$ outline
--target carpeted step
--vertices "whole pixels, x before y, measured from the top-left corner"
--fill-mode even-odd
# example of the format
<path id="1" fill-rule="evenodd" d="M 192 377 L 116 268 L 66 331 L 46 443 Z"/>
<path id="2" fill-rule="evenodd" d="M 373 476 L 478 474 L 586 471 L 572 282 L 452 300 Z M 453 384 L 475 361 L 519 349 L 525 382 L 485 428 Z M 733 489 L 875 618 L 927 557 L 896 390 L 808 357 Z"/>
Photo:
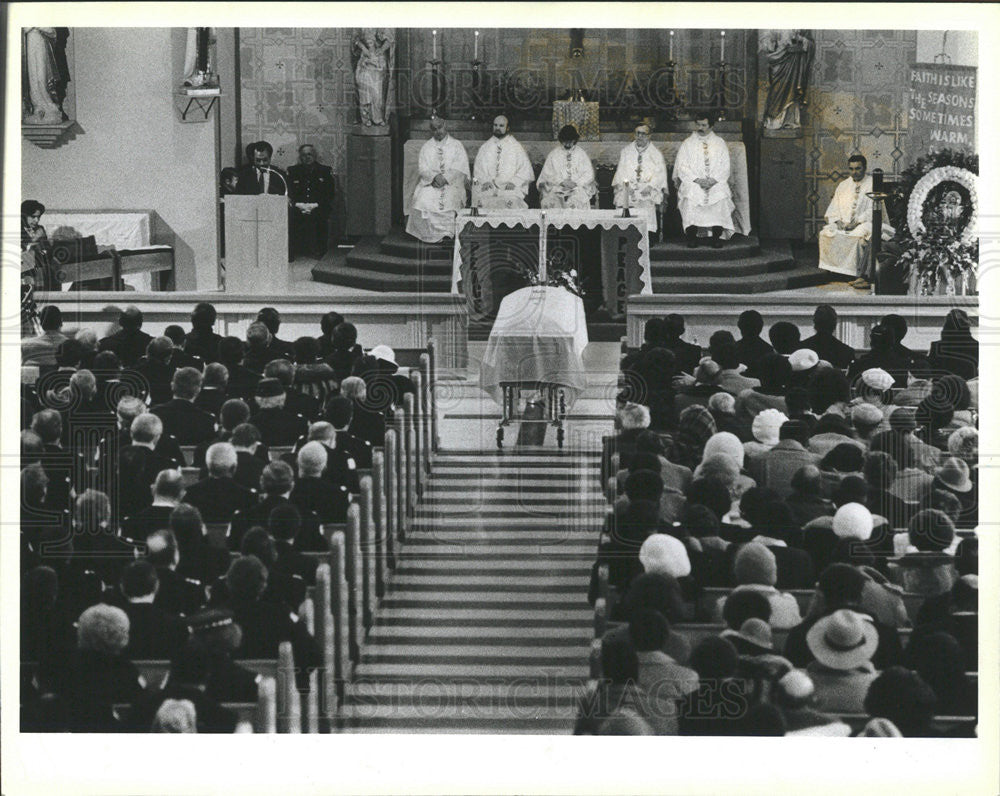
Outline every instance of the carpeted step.
<path id="1" fill-rule="evenodd" d="M 494 663 L 478 666 L 472 671 L 468 665 L 388 663 L 359 663 L 355 670 L 355 677 L 362 679 L 376 679 L 386 682 L 411 682 L 429 679 L 435 682 L 474 677 L 489 678 L 524 678 L 531 682 L 578 680 L 586 677 L 586 657 L 576 666 L 545 665 L 538 663 L 514 664 Z"/>
<path id="2" fill-rule="evenodd" d="M 451 286 L 450 271 L 445 275 L 431 275 L 414 273 L 411 263 L 409 272 L 403 274 L 382 272 L 366 267 L 337 266 L 319 263 L 311 271 L 313 280 L 317 282 L 380 292 L 449 293 Z"/>
<path id="3" fill-rule="evenodd" d="M 379 243 L 378 248 L 383 254 L 415 260 L 428 260 L 447 263 L 450 269 L 453 257 L 453 241 L 449 241 L 432 244 L 425 243 L 411 236 L 399 228 L 393 228 Z"/>
<path id="4" fill-rule="evenodd" d="M 747 279 L 764 274 L 780 273 L 794 269 L 796 265 L 794 257 L 779 255 L 769 256 L 765 254 L 750 258 L 744 258 L 714 262 L 677 262 L 677 261 L 654 263 L 651 268 L 655 290 L 656 281 L 665 277 L 703 276 L 708 277 L 728 277 L 732 279 Z"/>
<path id="5" fill-rule="evenodd" d="M 582 631 L 593 626 L 593 611 L 584 602 L 585 608 L 554 608 L 534 609 L 517 606 L 493 606 L 485 608 L 455 607 L 444 608 L 431 606 L 413 607 L 402 607 L 380 606 L 375 619 L 375 626 L 445 627 L 454 628 L 456 623 L 487 624 L 497 627 L 576 627 Z"/>
<path id="6" fill-rule="evenodd" d="M 504 679 L 477 678 L 474 682 L 439 682 L 429 681 L 416 683 L 404 682 L 387 683 L 369 679 L 357 678 L 347 686 L 347 700 L 354 704 L 362 703 L 377 704 L 392 701 L 401 705 L 442 705 L 464 703 L 475 700 L 484 705 L 505 704 L 513 707 L 532 707 L 541 705 L 558 706 L 574 705 L 586 686 L 586 681 L 570 682 L 549 682 L 537 680 L 514 684 Z"/>
<path id="7" fill-rule="evenodd" d="M 381 251 L 367 251 L 362 247 L 355 247 L 345 258 L 346 266 L 353 268 L 365 268 L 387 274 L 422 274 L 437 277 L 447 277 L 450 283 L 452 268 L 451 263 L 428 259 L 401 257 L 397 255 L 385 253 Z"/>
<path id="8" fill-rule="evenodd" d="M 461 645 L 449 646 L 438 642 L 428 645 L 424 639 L 413 645 L 366 645 L 360 663 L 371 665 L 411 664 L 416 666 L 423 665 L 482 667 L 501 661 L 507 666 L 530 666 L 534 664 L 578 666 L 587 660 L 589 643 L 573 647 L 561 647 L 553 646 L 535 647 L 531 646 L 519 647 L 495 644 Z"/>
<path id="9" fill-rule="evenodd" d="M 755 235 L 747 237 L 736 235 L 728 241 L 724 241 L 722 249 L 712 249 L 707 238 L 700 239 L 701 243 L 697 248 L 691 249 L 687 248 L 685 240 L 675 239 L 653 244 L 650 248 L 650 257 L 654 270 L 658 261 L 682 261 L 707 262 L 723 260 L 751 258 L 761 253 L 761 243 Z"/>
<path id="10" fill-rule="evenodd" d="M 550 644 L 554 646 L 589 646 L 590 636 L 586 628 L 571 626 L 554 628 L 550 627 L 498 627 L 491 624 L 473 625 L 466 623 L 455 623 L 452 627 L 396 626 L 383 626 L 373 628 L 366 640 L 366 644 L 412 644 L 421 643 L 468 644 L 472 641 L 525 646 Z"/>
<path id="11" fill-rule="evenodd" d="M 736 280 L 732 277 L 695 276 L 654 278 L 653 284 L 654 294 L 695 294 L 700 293 L 723 294 L 755 294 L 823 284 L 829 281 L 828 274 L 811 266 L 804 266 L 772 274 L 759 275 L 751 279 Z M 735 281 L 739 282 L 738 288 Z"/>

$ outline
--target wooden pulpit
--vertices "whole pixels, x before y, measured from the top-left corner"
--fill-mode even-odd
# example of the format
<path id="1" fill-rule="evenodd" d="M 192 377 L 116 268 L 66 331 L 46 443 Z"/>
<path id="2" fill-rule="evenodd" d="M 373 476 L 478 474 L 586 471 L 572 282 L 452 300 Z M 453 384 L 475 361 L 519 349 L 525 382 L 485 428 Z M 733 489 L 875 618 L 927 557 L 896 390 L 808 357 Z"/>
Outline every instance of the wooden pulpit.
<path id="1" fill-rule="evenodd" d="M 284 195 L 225 195 L 225 289 L 227 293 L 257 295 L 284 295 L 289 288 L 288 228 L 288 201 Z"/>

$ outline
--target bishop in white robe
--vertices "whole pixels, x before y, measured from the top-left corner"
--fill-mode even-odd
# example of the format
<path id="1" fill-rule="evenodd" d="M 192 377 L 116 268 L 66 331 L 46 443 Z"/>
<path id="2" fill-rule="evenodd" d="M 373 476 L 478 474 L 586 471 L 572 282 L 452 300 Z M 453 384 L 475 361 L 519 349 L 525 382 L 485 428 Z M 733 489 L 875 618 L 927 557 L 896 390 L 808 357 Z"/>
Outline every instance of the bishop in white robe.
<path id="1" fill-rule="evenodd" d="M 678 203 L 684 229 L 691 247 L 697 245 L 696 238 L 699 227 L 713 230 L 713 247 L 721 246 L 721 236 L 730 237 L 734 230 L 732 215 L 735 208 L 729 186 L 730 168 L 730 159 L 727 143 L 712 131 L 713 120 L 704 117 L 696 119 L 697 129 L 681 145 L 675 158 L 673 177 L 678 189 Z"/>
<path id="2" fill-rule="evenodd" d="M 493 136 L 480 147 L 475 160 L 473 171 L 472 206 L 487 209 L 527 209 L 526 196 L 534 175 L 531 163 L 522 145 L 508 132 L 509 124 L 506 117 L 498 115 L 493 124 Z"/>
<path id="3" fill-rule="evenodd" d="M 448 134 L 443 119 L 434 119 L 431 123 L 433 137 L 421 147 L 418 162 L 419 180 L 414 191 L 412 205 L 406 229 L 409 234 L 427 243 L 435 243 L 454 236 L 456 211 L 466 206 L 468 186 L 471 178 L 468 155 L 463 145 Z"/>
<path id="4" fill-rule="evenodd" d="M 547 157 L 537 181 L 541 209 L 559 209 L 563 208 L 590 209 L 591 199 L 597 193 L 596 175 L 590 158 L 577 144 L 580 136 L 572 125 L 565 125 L 558 134 L 560 146 L 552 150 Z"/>
<path id="5" fill-rule="evenodd" d="M 663 202 L 668 186 L 665 162 L 661 153 L 650 141 L 650 128 L 643 124 L 635 128 L 635 140 L 622 149 L 617 167 L 612 182 L 616 207 L 623 208 L 627 206 L 646 217 L 650 233 L 658 230 L 656 208 Z"/>
<path id="6" fill-rule="evenodd" d="M 850 285 L 867 289 L 870 285 L 866 277 L 870 275 L 869 252 L 872 229 L 872 200 L 867 194 L 872 192 L 872 177 L 865 175 L 867 164 L 864 156 L 853 156 L 848 163 L 850 176 L 838 184 L 834 195 L 825 213 L 827 224 L 819 233 L 819 268 L 836 273 L 857 277 Z M 883 240 L 889 240 L 895 231 L 888 223 L 883 222 L 882 234 Z"/>

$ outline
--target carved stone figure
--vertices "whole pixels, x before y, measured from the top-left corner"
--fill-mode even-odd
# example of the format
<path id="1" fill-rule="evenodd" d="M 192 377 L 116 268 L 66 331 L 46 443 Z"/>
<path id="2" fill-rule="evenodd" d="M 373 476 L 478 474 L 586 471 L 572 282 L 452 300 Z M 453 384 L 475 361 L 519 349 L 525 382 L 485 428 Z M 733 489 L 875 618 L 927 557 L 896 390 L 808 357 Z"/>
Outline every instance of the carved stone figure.
<path id="1" fill-rule="evenodd" d="M 69 33 L 68 28 L 31 27 L 23 29 L 22 66 L 22 124 L 59 124 L 66 120 L 62 107 L 70 77 L 66 56 L 66 43 Z"/>
<path id="2" fill-rule="evenodd" d="M 801 128 L 801 109 L 807 104 L 806 95 L 812 65 L 815 55 L 815 43 L 810 32 L 806 30 L 770 30 L 761 32 L 759 49 L 766 54 L 768 65 L 768 90 L 763 117 L 764 128 L 770 130 Z"/>
<path id="3" fill-rule="evenodd" d="M 352 50 L 356 58 L 355 65 L 355 79 L 361 124 L 367 127 L 388 125 L 391 110 L 392 80 L 395 52 L 395 38 L 393 29 L 361 29 L 355 34 Z"/>

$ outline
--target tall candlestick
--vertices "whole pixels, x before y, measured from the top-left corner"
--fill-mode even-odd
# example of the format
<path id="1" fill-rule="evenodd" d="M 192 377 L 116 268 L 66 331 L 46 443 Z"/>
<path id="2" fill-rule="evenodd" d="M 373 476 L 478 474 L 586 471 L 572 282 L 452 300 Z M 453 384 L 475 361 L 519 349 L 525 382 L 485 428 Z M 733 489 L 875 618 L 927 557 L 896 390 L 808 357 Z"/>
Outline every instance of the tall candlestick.
<path id="1" fill-rule="evenodd" d="M 478 60 L 478 43 L 480 34 L 477 29 L 474 34 L 474 60 Z"/>
<path id="2" fill-rule="evenodd" d="M 726 34 L 725 31 L 721 31 L 721 51 L 720 58 L 721 62 L 725 63 L 725 44 L 726 40 L 725 38 Z"/>
<path id="3" fill-rule="evenodd" d="M 669 59 L 672 63 L 673 59 L 674 34 L 674 32 L 672 29 L 669 33 Z"/>
<path id="4" fill-rule="evenodd" d="M 432 29 L 432 59 L 436 61 L 437 59 L 437 31 Z"/>

